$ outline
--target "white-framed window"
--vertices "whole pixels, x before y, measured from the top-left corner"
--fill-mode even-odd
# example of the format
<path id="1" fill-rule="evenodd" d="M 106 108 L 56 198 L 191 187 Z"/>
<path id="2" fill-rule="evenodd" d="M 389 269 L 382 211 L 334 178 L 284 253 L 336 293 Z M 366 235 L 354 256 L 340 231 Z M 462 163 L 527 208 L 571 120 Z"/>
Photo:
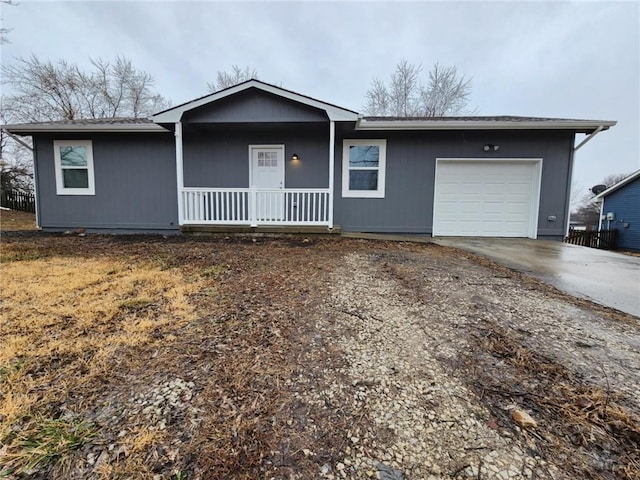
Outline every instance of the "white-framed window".
<path id="1" fill-rule="evenodd" d="M 379 198 L 384 198 L 385 194 L 386 143 L 385 139 L 344 139 L 343 144 L 343 151 L 342 162 L 343 166 L 342 185 L 342 197 Z"/>
<path id="2" fill-rule="evenodd" d="M 56 189 L 58 195 L 95 195 L 95 187 L 93 161 L 92 144 L 91 140 L 57 140 L 53 142 L 54 150 L 54 157 L 56 173 Z"/>

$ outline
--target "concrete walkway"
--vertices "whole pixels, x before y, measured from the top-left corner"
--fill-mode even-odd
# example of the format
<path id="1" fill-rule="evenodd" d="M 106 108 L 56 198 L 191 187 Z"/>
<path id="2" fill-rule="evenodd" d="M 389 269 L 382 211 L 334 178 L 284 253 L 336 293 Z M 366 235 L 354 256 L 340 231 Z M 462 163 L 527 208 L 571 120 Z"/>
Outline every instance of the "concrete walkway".
<path id="1" fill-rule="evenodd" d="M 506 266 L 529 274 L 567 293 L 640 317 L 640 257 L 557 242 L 527 239 L 468 238 L 456 237 L 438 237 L 429 239 L 436 244 L 458 248 L 484 256 Z"/>

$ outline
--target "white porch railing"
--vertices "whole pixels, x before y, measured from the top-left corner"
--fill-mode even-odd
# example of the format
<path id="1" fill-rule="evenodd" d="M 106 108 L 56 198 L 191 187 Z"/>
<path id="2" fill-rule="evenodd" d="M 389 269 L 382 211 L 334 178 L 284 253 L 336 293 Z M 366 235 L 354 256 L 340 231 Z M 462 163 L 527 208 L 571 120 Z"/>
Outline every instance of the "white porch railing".
<path id="1" fill-rule="evenodd" d="M 181 224 L 186 225 L 241 225 L 254 226 L 265 225 L 288 226 L 330 226 L 331 212 L 330 189 L 268 189 L 246 188 L 182 188 L 181 196 L 183 217 Z"/>

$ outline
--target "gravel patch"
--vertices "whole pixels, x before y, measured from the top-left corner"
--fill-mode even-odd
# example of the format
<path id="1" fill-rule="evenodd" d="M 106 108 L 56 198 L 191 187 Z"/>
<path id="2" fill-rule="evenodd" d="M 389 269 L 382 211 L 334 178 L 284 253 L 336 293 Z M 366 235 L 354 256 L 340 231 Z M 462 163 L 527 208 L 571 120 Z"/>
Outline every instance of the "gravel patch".
<path id="1" fill-rule="evenodd" d="M 638 401 L 638 338 L 632 325 L 614 322 L 531 287 L 523 297 L 523 285 L 510 274 L 450 257 L 439 257 L 437 269 L 430 267 L 425 256 L 411 251 L 399 254 L 354 252 L 345 255 L 332 273 L 330 297 L 322 308 L 316 328 L 341 352 L 346 362 L 335 372 L 323 372 L 321 381 L 309 385 L 299 396 L 311 404 L 330 397 L 356 418 L 345 435 L 341 461 L 323 464 L 318 474 L 327 479 L 351 478 L 410 479 L 551 479 L 572 478 L 563 467 L 567 455 L 559 454 L 559 464 L 541 448 L 549 441 L 542 432 L 518 426 L 511 418 L 513 412 L 523 407 L 514 398 L 497 406 L 503 413 L 498 418 L 471 387 L 471 378 L 461 374 L 482 366 L 467 365 L 469 350 L 477 349 L 476 338 L 490 326 L 505 329 L 528 346 L 565 364 L 586 381 L 614 390 L 632 406 Z M 502 364 L 492 359 L 492 367 L 499 371 Z M 610 368 L 618 373 L 601 374 Z"/>

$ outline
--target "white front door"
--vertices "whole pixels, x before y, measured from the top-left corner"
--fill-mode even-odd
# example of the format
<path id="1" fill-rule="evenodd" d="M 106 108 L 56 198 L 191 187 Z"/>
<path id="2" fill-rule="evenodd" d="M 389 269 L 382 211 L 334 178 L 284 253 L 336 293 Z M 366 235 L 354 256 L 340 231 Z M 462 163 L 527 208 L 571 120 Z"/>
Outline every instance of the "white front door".
<path id="1" fill-rule="evenodd" d="M 282 220 L 284 216 L 284 186 L 285 182 L 284 145 L 251 145 L 250 150 L 250 186 L 258 189 L 256 211 L 257 219 L 265 221 Z"/>

